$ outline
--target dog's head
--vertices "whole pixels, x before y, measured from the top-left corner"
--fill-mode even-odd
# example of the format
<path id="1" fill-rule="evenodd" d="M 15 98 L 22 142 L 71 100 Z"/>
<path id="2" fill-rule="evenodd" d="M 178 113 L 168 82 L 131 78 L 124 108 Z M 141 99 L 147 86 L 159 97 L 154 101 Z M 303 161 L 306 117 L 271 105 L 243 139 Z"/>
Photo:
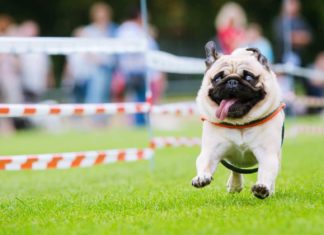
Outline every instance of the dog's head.
<path id="1" fill-rule="evenodd" d="M 271 70 L 266 58 L 262 55 L 258 49 L 252 48 L 241 48 L 236 50 L 230 55 L 221 55 L 216 52 L 215 43 L 211 41 L 205 45 L 206 53 L 206 70 L 203 82 L 197 98 L 198 104 L 204 115 L 213 120 L 225 120 L 234 123 L 240 123 L 254 120 L 272 111 L 271 108 L 280 103 L 280 96 L 275 74 Z"/>

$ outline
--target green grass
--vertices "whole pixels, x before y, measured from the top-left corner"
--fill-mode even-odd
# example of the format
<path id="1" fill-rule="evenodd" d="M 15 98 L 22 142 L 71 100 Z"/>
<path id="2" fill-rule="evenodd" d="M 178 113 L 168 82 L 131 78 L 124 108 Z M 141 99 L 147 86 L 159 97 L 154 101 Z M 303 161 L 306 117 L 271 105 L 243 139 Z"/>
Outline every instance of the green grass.
<path id="1" fill-rule="evenodd" d="M 214 177 L 215 179 L 210 186 L 200 190 L 195 189 L 190 185 L 191 179 L 195 174 L 195 161 L 199 148 L 184 148 L 159 150 L 156 155 L 154 172 L 150 171 L 149 162 L 122 163 L 79 169 L 39 171 L 0 172 L 0 234 L 208 234 L 323 234 L 324 200 L 323 186 L 324 152 L 324 137 L 301 136 L 295 139 L 289 139 L 284 142 L 282 169 L 277 182 L 277 193 L 272 197 L 265 200 L 259 200 L 251 195 L 250 188 L 255 181 L 255 175 L 246 177 L 244 190 L 241 194 L 230 195 L 226 193 L 225 185 L 229 172 L 220 166 Z M 1 154 L 21 154 L 88 150 L 124 147 L 145 146 L 147 139 L 146 130 L 132 129 L 113 129 L 91 132 L 71 132 L 58 135 L 52 135 L 41 132 L 26 132 L 10 137 L 0 139 Z M 191 123 L 172 134 L 194 136 L 200 134 L 200 123 Z M 321 122 L 317 119 L 304 119 L 300 122 Z M 168 135 L 171 133 L 159 131 L 158 135 Z"/>

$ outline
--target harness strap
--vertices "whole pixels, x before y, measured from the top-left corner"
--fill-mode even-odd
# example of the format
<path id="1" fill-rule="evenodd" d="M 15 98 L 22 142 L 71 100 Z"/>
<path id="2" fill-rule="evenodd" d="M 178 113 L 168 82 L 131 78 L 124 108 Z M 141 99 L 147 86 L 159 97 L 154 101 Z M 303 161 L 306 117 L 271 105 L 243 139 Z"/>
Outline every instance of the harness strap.
<path id="1" fill-rule="evenodd" d="M 237 173 L 244 174 L 249 174 L 256 173 L 258 170 L 258 168 L 256 168 L 246 169 L 237 167 L 224 160 L 221 160 L 222 165 L 229 169 L 230 170 Z"/>
<path id="2" fill-rule="evenodd" d="M 243 124 L 237 125 L 225 122 L 209 122 L 216 126 L 232 129 L 241 129 L 253 127 L 264 124 L 272 119 L 284 109 L 286 105 L 284 104 L 286 103 L 281 103 L 279 107 L 267 116 L 257 120 Z M 208 121 L 208 119 L 204 117 L 202 117 L 201 120 L 204 121 Z"/>

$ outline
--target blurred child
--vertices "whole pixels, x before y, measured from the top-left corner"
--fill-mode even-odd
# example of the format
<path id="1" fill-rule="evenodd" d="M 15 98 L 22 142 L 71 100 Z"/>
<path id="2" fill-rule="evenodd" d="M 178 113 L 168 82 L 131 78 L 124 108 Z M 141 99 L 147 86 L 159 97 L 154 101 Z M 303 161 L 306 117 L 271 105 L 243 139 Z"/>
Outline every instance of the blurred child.
<path id="1" fill-rule="evenodd" d="M 23 99 L 22 90 L 18 72 L 19 72 L 19 64 L 16 56 L 12 54 L 0 54 L 0 98 L 2 103 L 22 103 Z M 13 22 L 10 16 L 6 15 L 0 15 L 0 36 L 4 36 L 8 37 L 13 36 L 18 36 L 18 31 L 17 27 Z M 5 118 L 0 119 L 0 134 L 12 134 L 15 130 L 14 122 L 13 119 Z"/>
<path id="2" fill-rule="evenodd" d="M 248 26 L 246 33 L 246 38 L 247 42 L 246 42 L 248 47 L 254 47 L 259 49 L 263 55 L 267 58 L 270 63 L 273 63 L 274 57 L 272 48 L 270 43 L 262 34 L 262 30 L 261 26 L 255 23 L 250 23 Z"/>
<path id="3" fill-rule="evenodd" d="M 42 95 L 47 91 L 49 87 L 53 85 L 54 80 L 51 68 L 51 64 L 49 56 L 43 53 L 27 53 L 19 55 L 20 70 L 24 96 L 27 103 L 35 103 L 40 101 Z M 37 23 L 31 20 L 27 20 L 21 24 L 19 30 L 20 36 L 25 37 L 35 37 L 39 35 L 39 27 Z"/>
<path id="4" fill-rule="evenodd" d="M 145 96 L 146 87 L 145 80 L 147 69 L 145 60 L 145 56 L 141 53 L 134 53 L 130 54 L 124 54 L 119 57 L 119 68 L 125 79 L 126 83 L 127 91 L 132 92 L 135 96 L 135 102 L 144 102 L 146 97 Z M 141 17 L 139 10 L 136 6 L 133 6 L 128 9 L 128 13 L 126 21 L 122 23 L 118 30 L 118 37 L 124 39 L 129 39 L 129 38 L 146 40 L 147 35 L 143 29 Z M 144 114 L 135 114 L 135 126 L 144 126 L 146 122 Z M 149 39 L 148 45 L 150 49 L 157 49 L 157 45 L 155 41 L 150 37 Z"/>
<path id="5" fill-rule="evenodd" d="M 87 59 L 88 63 L 94 67 L 90 70 L 89 83 L 87 87 L 85 101 L 88 103 L 100 103 L 109 102 L 111 94 L 110 93 L 112 77 L 116 64 L 116 59 L 114 55 L 96 54 L 88 54 Z M 85 26 L 82 33 L 84 37 L 96 38 L 100 38 L 115 37 L 116 33 L 117 27 L 112 21 L 112 16 L 113 12 L 111 7 L 107 3 L 101 2 L 97 2 L 92 5 L 90 9 L 90 14 L 91 24 Z"/>
<path id="6" fill-rule="evenodd" d="M 96 69 L 94 65 L 88 62 L 88 55 L 84 53 L 74 53 L 67 56 L 67 62 L 64 75 L 66 79 L 64 82 L 66 87 L 67 86 L 72 89 L 73 102 L 78 103 L 85 103 L 90 80 L 94 70 Z M 83 27 L 78 27 L 80 28 L 75 29 L 72 35 L 75 37 L 83 37 Z"/>

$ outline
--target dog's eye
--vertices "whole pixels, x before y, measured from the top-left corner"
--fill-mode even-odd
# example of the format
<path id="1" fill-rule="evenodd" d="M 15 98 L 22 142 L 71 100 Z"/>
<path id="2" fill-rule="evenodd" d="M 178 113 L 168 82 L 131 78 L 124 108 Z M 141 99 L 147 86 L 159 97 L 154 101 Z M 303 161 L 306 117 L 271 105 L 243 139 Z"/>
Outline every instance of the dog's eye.
<path id="1" fill-rule="evenodd" d="M 221 81 L 224 75 L 224 74 L 225 73 L 221 72 L 217 74 L 213 77 L 212 81 L 213 83 L 217 83 Z"/>
<path id="2" fill-rule="evenodd" d="M 253 74 L 247 71 L 244 71 L 243 77 L 245 81 L 246 80 L 248 82 L 255 82 L 256 78 Z"/>
<path id="3" fill-rule="evenodd" d="M 222 78 L 219 76 L 218 77 L 214 77 L 213 80 L 214 82 L 218 82 L 221 81 Z"/>
<path id="4" fill-rule="evenodd" d="M 250 76 L 252 75 L 247 75 L 243 78 L 247 81 L 250 82 L 254 80 L 254 77 Z"/>

